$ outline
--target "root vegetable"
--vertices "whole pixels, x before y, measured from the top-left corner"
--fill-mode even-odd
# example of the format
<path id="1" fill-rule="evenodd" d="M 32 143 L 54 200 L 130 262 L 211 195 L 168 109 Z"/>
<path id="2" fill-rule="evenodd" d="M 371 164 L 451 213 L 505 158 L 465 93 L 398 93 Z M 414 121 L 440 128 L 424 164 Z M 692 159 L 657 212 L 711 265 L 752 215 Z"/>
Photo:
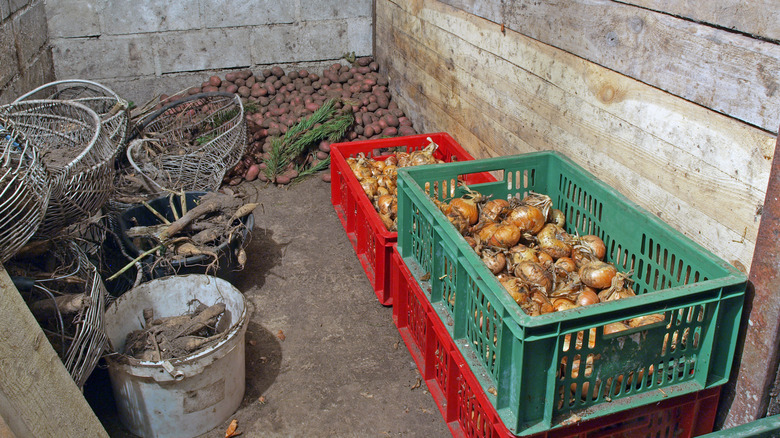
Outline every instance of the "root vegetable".
<path id="1" fill-rule="evenodd" d="M 37 319 L 42 319 L 55 318 L 58 312 L 64 315 L 68 315 L 77 313 L 85 308 L 89 303 L 89 299 L 84 293 L 78 294 L 68 294 L 57 296 L 52 299 L 49 298 L 37 301 L 31 304 L 30 309 L 32 313 Z"/>
<path id="2" fill-rule="evenodd" d="M 244 178 L 248 181 L 254 181 L 257 177 L 259 174 L 261 169 L 260 169 L 259 165 L 255 164 L 252 164 L 248 169 L 246 173 Z"/>

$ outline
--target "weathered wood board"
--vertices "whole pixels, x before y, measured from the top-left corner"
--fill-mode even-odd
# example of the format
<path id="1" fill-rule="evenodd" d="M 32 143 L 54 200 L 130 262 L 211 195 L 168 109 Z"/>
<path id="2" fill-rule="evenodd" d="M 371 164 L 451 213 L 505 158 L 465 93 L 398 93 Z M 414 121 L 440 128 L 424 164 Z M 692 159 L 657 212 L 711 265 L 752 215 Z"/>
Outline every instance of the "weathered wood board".
<path id="1" fill-rule="evenodd" d="M 780 124 L 780 47 L 777 43 L 659 12 L 612 0 L 490 1 L 442 0 L 447 3 L 532 38 L 559 48 L 612 70 L 619 72 L 703 106 L 739 119 L 776 134 Z M 722 14 L 717 5 L 724 2 L 680 2 L 668 0 L 637 0 L 632 2 L 648 7 L 666 8 L 666 4 L 675 4 L 680 12 L 700 10 L 703 19 L 712 14 Z M 780 3 L 756 0 L 750 3 L 752 8 L 743 18 L 762 29 L 761 21 L 766 20 L 772 25 L 767 28 L 777 28 Z M 753 12 L 757 15 L 763 14 L 763 20 L 752 21 L 750 17 Z"/>
<path id="2" fill-rule="evenodd" d="M 4 269 L 0 265 L 0 332 L 4 333 L 0 347 L 0 414 L 11 431 L 18 437 L 109 437 L 62 363 Z"/>
<path id="3" fill-rule="evenodd" d="M 710 24 L 755 36 L 780 42 L 780 3 L 775 0 L 724 0 L 712 1 L 648 0 L 629 0 L 624 2 L 652 10 L 682 17 L 696 21 Z"/>
<path id="4" fill-rule="evenodd" d="M 750 266 L 774 145 L 773 135 L 505 28 L 503 33 L 499 25 L 432 0 L 408 1 L 377 1 L 376 56 L 388 70 L 394 91 L 408 106 L 404 108 L 425 131 L 448 131 L 476 157 L 507 155 L 554 148 L 568 156 L 618 190 L 716 254 L 736 265 Z"/>

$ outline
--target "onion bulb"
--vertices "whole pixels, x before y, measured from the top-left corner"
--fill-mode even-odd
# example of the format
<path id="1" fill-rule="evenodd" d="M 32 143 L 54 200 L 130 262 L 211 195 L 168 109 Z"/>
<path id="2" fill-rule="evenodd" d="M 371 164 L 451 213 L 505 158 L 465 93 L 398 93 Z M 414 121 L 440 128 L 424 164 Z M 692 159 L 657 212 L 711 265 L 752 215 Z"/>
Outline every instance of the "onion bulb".
<path id="1" fill-rule="evenodd" d="M 582 266 L 579 271 L 579 277 L 581 282 L 587 286 L 597 289 L 604 289 L 610 287 L 611 284 L 617 273 L 617 269 L 613 265 L 599 261 L 594 261 Z"/>
<path id="2" fill-rule="evenodd" d="M 501 252 L 484 250 L 481 258 L 483 262 L 494 275 L 499 273 L 503 271 L 506 266 L 506 256 Z"/>
<path id="3" fill-rule="evenodd" d="M 577 297 L 576 303 L 580 306 L 585 306 L 595 304 L 600 302 L 599 297 L 593 289 L 589 288 L 584 288 Z"/>
<path id="4" fill-rule="evenodd" d="M 517 244 L 521 237 L 521 233 L 519 229 L 510 223 L 493 223 L 483 228 L 478 234 L 482 242 L 487 245 L 507 249 Z"/>
<path id="5" fill-rule="evenodd" d="M 514 270 L 514 275 L 532 286 L 535 286 L 543 289 L 545 293 L 551 292 L 553 284 L 548 272 L 541 264 L 530 261 L 524 261 L 517 265 Z"/>
<path id="6" fill-rule="evenodd" d="M 509 201 L 502 199 L 491 199 L 486 202 L 483 206 L 480 215 L 480 219 L 484 221 L 493 222 L 498 222 L 509 209 Z"/>
<path id="7" fill-rule="evenodd" d="M 568 234 L 560 227 L 551 223 L 547 223 L 537 235 L 540 249 L 547 253 L 555 259 L 562 257 L 567 257 L 571 255 L 572 250 L 572 246 L 565 241 L 569 239 Z"/>
<path id="8" fill-rule="evenodd" d="M 583 246 L 589 250 L 598 260 L 603 260 L 606 254 L 606 248 L 605 244 L 602 239 L 595 235 L 584 235 L 579 238 L 579 244 Z"/>
<path id="9" fill-rule="evenodd" d="M 526 285 L 523 284 L 518 278 L 510 276 L 506 276 L 499 280 L 502 285 L 513 299 L 516 303 L 521 304 L 527 301 L 530 293 Z"/>
<path id="10" fill-rule="evenodd" d="M 473 198 L 467 197 L 453 198 L 449 204 L 449 215 L 457 215 L 463 217 L 470 226 L 476 224 L 479 218 L 477 205 Z"/>
<path id="11" fill-rule="evenodd" d="M 545 218 L 542 212 L 539 208 L 529 205 L 520 205 L 512 209 L 507 216 L 507 220 L 519 228 L 520 228 L 523 233 L 529 233 L 534 235 L 540 232 L 545 224 Z"/>
<path id="12" fill-rule="evenodd" d="M 657 323 L 665 321 L 664 314 L 660 313 L 655 314 L 647 315 L 634 318 L 628 320 L 628 325 L 633 328 Z"/>
<path id="13" fill-rule="evenodd" d="M 555 311 L 562 311 L 578 307 L 577 303 L 573 301 L 566 298 L 557 298 L 552 300 L 552 304 Z"/>
<path id="14" fill-rule="evenodd" d="M 611 301 L 636 296 L 630 285 L 631 281 L 627 274 L 621 273 L 617 273 L 613 278 L 609 288 L 603 290 L 598 293 L 601 302 Z"/>
<path id="15" fill-rule="evenodd" d="M 566 218 L 564 212 L 558 209 L 554 208 L 550 210 L 549 217 L 549 222 L 553 223 L 557 225 L 562 228 L 565 227 L 566 222 Z"/>

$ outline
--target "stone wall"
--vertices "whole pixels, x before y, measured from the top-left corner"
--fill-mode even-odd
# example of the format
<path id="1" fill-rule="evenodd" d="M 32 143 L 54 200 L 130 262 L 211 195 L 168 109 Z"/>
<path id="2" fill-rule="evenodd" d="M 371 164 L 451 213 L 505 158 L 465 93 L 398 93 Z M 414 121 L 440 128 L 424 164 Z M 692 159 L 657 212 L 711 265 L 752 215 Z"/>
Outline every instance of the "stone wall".
<path id="1" fill-rule="evenodd" d="M 109 86 L 125 98 L 140 103 L 160 93 L 171 93 L 200 83 L 214 72 L 228 69 L 249 68 L 256 70 L 265 66 L 278 65 L 300 68 L 315 68 L 331 64 L 346 53 L 355 52 L 358 56 L 372 54 L 372 0 L 293 0 L 286 2 L 262 0 L 167 0 L 132 2 L 117 0 L 48 0 L 45 5 L 57 79 L 79 78 L 93 80 Z"/>
<path id="2" fill-rule="evenodd" d="M 21 94 L 47 82 L 54 80 L 54 73 L 51 50 L 48 44 L 47 22 L 43 0 L 0 0 L 0 103 L 7 103 L 13 100 Z"/>

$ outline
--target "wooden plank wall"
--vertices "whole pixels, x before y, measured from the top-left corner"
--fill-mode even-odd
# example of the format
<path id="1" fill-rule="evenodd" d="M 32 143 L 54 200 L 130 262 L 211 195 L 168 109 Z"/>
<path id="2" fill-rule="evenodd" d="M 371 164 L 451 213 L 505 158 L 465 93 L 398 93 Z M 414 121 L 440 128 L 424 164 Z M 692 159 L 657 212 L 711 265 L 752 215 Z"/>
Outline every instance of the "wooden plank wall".
<path id="1" fill-rule="evenodd" d="M 564 0 L 503 2 L 496 0 L 376 0 L 375 56 L 388 74 L 394 98 L 412 119 L 419 132 L 447 131 L 477 158 L 551 149 L 561 152 L 704 247 L 748 273 L 750 268 L 780 120 L 780 4 L 769 0 L 694 2 L 677 2 L 670 0 Z"/>

